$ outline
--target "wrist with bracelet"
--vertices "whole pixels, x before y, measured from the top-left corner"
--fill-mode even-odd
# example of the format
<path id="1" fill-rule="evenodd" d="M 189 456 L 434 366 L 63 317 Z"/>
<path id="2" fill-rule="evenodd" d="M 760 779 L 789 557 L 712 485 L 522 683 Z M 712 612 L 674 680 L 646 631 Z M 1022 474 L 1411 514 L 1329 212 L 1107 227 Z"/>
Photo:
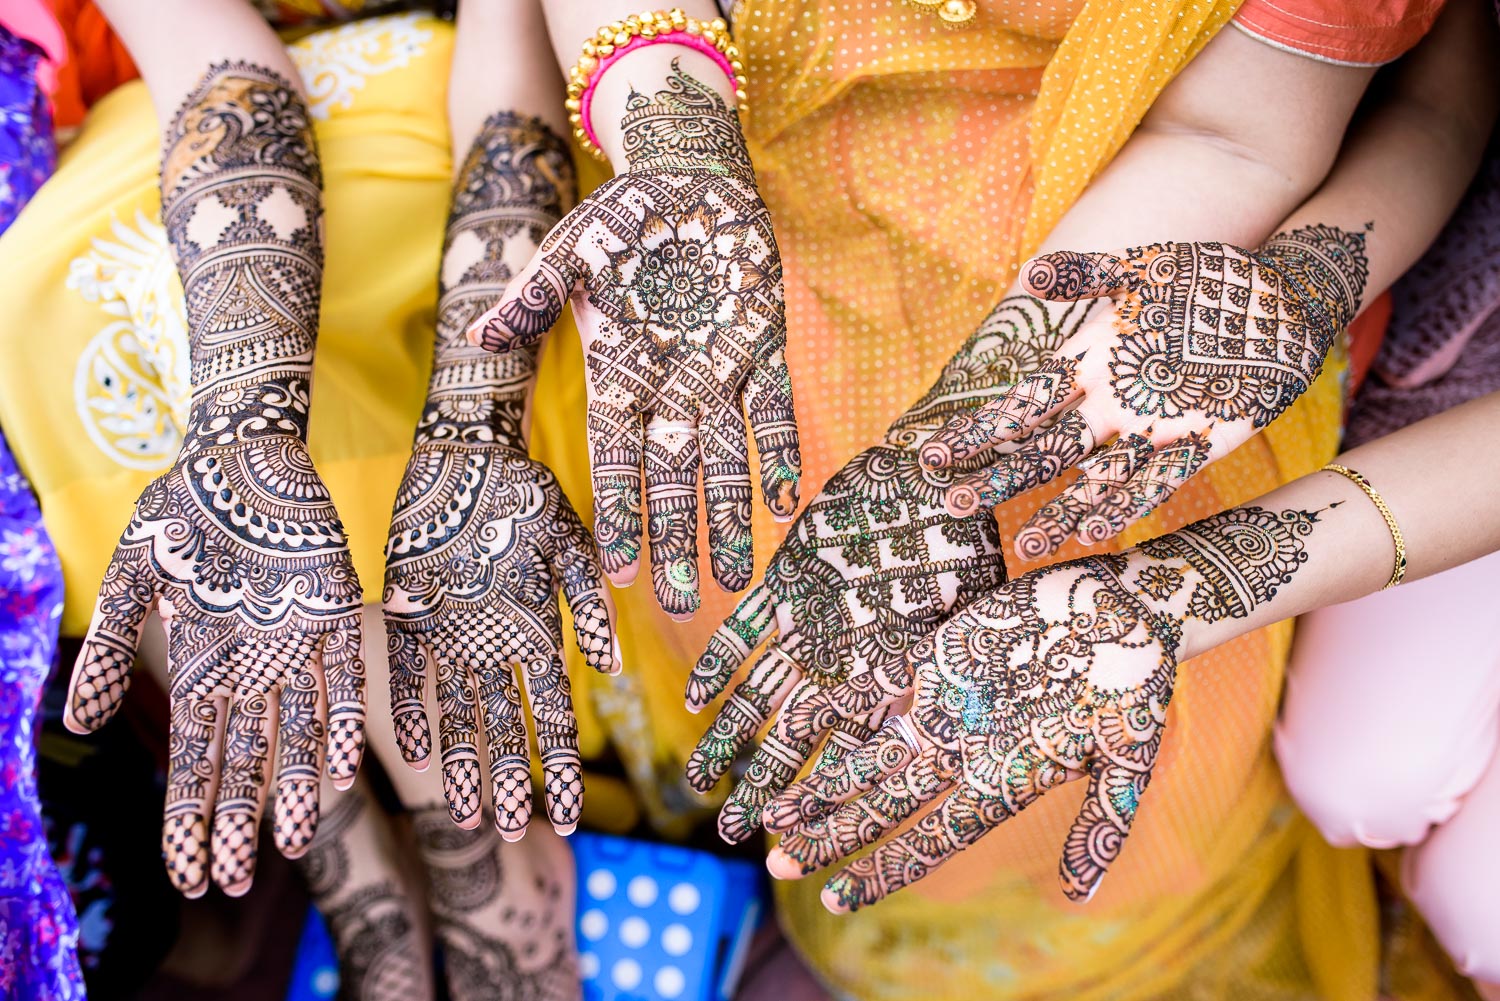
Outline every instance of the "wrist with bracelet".
<path id="1" fill-rule="evenodd" d="M 678 7 L 666 11 L 646 12 L 604 25 L 582 47 L 580 57 L 569 72 L 566 106 L 576 139 L 582 149 L 597 160 L 604 161 L 606 157 L 591 121 L 592 101 L 596 86 L 608 69 L 629 53 L 658 44 L 669 44 L 689 48 L 712 60 L 728 77 L 739 113 L 744 114 L 748 109 L 744 68 L 739 49 L 730 34 L 728 24 L 721 18 L 705 21 L 689 16 Z"/>

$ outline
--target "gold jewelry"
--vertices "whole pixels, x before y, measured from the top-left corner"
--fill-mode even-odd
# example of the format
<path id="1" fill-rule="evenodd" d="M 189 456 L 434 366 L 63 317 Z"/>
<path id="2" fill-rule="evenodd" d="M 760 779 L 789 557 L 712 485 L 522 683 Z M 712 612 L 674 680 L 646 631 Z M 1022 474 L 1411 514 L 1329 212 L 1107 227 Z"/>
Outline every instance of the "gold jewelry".
<path id="1" fill-rule="evenodd" d="M 966 25 L 977 15 L 978 7 L 976 0 L 905 0 L 912 6 L 925 11 L 936 13 L 940 21 L 946 26 L 959 27 Z"/>
<path id="2" fill-rule="evenodd" d="M 627 51 L 663 42 L 682 44 L 699 51 L 715 61 L 731 79 L 739 113 L 748 112 L 747 83 L 740 51 L 730 34 L 727 22 L 721 17 L 707 22 L 687 15 L 679 7 L 664 11 L 647 11 L 603 26 L 581 46 L 581 55 L 570 71 L 565 104 L 574 133 L 581 147 L 594 158 L 603 162 L 606 158 L 596 139 L 589 116 L 592 89 L 607 68 Z"/>
<path id="3" fill-rule="evenodd" d="M 1367 478 L 1357 471 L 1336 463 L 1328 463 L 1323 469 L 1344 476 L 1356 485 L 1372 502 L 1385 522 L 1391 535 L 1395 550 L 1395 558 L 1392 573 L 1382 590 L 1391 588 L 1400 584 L 1404 578 L 1407 568 L 1407 558 L 1406 547 L 1403 535 L 1395 518 L 1389 507 Z"/>

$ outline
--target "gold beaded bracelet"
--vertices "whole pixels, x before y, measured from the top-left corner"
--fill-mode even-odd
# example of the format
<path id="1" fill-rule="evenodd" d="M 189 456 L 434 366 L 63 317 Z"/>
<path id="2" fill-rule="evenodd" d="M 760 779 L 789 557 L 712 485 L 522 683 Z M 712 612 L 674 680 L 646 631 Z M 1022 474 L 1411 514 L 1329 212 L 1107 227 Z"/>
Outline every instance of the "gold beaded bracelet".
<path id="1" fill-rule="evenodd" d="M 577 141 L 588 154 L 601 161 L 606 159 L 589 120 L 592 89 L 607 68 L 627 52 L 646 45 L 665 42 L 686 45 L 713 59 L 728 75 L 734 88 L 738 110 L 743 115 L 748 109 L 744 68 L 739 49 L 730 35 L 728 24 L 723 18 L 705 21 L 686 15 L 679 7 L 664 11 L 644 12 L 602 26 L 582 47 L 579 59 L 570 70 L 565 104 Z"/>
<path id="2" fill-rule="evenodd" d="M 1407 558 L 1406 547 L 1403 535 L 1395 518 L 1389 507 L 1367 478 L 1357 471 L 1336 463 L 1329 463 L 1322 469 L 1344 476 L 1352 482 L 1367 496 L 1377 509 L 1390 532 L 1395 549 L 1395 560 L 1391 576 L 1382 589 L 1389 589 L 1400 584 L 1404 578 L 1407 568 Z"/>

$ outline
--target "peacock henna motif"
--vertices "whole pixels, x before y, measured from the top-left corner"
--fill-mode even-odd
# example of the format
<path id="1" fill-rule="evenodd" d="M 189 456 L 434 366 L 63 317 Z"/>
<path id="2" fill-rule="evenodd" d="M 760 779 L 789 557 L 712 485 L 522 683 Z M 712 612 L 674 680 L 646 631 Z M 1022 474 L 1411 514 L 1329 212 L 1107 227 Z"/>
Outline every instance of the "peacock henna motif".
<path id="1" fill-rule="evenodd" d="M 470 326 L 470 338 L 491 351 L 532 343 L 553 325 L 571 295 L 583 337 L 589 392 L 588 426 L 595 497 L 595 532 L 605 569 L 617 582 L 628 583 L 638 570 L 644 535 L 650 545 L 653 587 L 661 607 L 678 618 L 689 617 L 700 605 L 697 553 L 698 483 L 702 481 L 713 576 L 727 590 L 739 590 L 750 582 L 752 562 L 748 418 L 759 454 L 762 495 L 775 516 L 788 519 L 796 508 L 800 458 L 790 379 L 784 356 L 785 324 L 781 261 L 734 111 L 708 86 L 674 67 L 665 89 L 650 96 L 631 94 L 622 124 L 628 168 L 589 196 L 547 236 L 538 255 L 498 305 Z"/>
<path id="2" fill-rule="evenodd" d="M 527 257 L 574 198 L 573 170 L 566 143 L 536 118 L 501 111 L 486 120 L 467 156 L 455 188 L 440 277 L 440 303 L 432 377 L 408 467 L 399 488 L 387 548 L 384 610 L 390 656 L 392 709 L 399 747 L 407 761 L 424 766 L 433 748 L 422 695 L 426 676 L 435 673 L 444 790 L 454 821 L 468 827 L 480 820 L 483 746 L 498 825 L 505 838 L 520 838 L 532 816 L 530 758 L 517 668 L 523 671 L 543 762 L 549 819 L 566 830 L 578 821 L 583 786 L 569 683 L 563 663 L 558 590 L 569 602 L 578 643 L 592 667 L 617 670 L 608 599 L 594 543 L 549 469 L 528 457 L 521 428 L 539 351 L 535 344 L 498 355 L 468 344 L 463 331 L 512 278 L 508 262 Z"/>
<path id="3" fill-rule="evenodd" d="M 1247 615 L 1287 583 L 1306 560 L 1305 545 L 1320 513 L 1247 507 L 1215 516 L 1119 555 L 1090 557 L 1032 572 L 965 606 L 910 654 L 903 668 L 914 690 L 910 712 L 831 768 L 797 782 L 771 801 L 766 811 L 767 826 L 786 835 L 772 861 L 773 871 L 810 874 L 883 839 L 923 807 L 936 804 L 916 824 L 833 876 L 823 894 L 829 907 L 848 911 L 877 901 L 921 878 L 1059 784 L 1087 776 L 1089 791 L 1064 843 L 1060 872 L 1063 891 L 1071 900 L 1087 900 L 1119 854 L 1149 782 L 1162 740 L 1187 624 Z M 875 708 L 889 708 L 902 694 L 893 690 Z M 835 705 L 846 696 L 836 688 L 828 693 Z"/>
<path id="4" fill-rule="evenodd" d="M 1215 242 L 1154 244 L 1113 254 L 1050 253 L 1023 267 L 1023 285 L 1041 299 L 1064 302 L 1106 296 L 1112 299 L 1111 325 L 1098 320 L 1078 343 L 1048 363 L 1062 374 L 1025 382 L 932 437 L 923 458 L 939 466 L 1028 434 L 1066 405 L 1076 406 L 1103 448 L 1084 478 L 1034 516 L 1017 538 L 1018 551 L 1027 559 L 1050 555 L 1074 532 L 1083 543 L 1104 542 L 1156 508 L 1204 464 L 1234 449 L 1285 411 L 1317 378 L 1328 352 L 1358 311 L 1368 273 L 1364 233 L 1318 224 L 1276 234 L 1256 251 Z M 1018 454 L 1001 459 L 989 476 L 959 482 L 949 507 L 964 513 L 1005 500 L 1019 490 L 1045 482 L 1082 459 L 1073 437 L 1055 439 L 1048 463 L 1032 449 L 1018 476 Z"/>
<path id="5" fill-rule="evenodd" d="M 294 88 L 273 72 L 241 62 L 216 65 L 183 104 L 165 135 L 161 209 L 187 303 L 193 396 L 183 447 L 173 466 L 144 489 L 109 565 L 69 693 L 69 726 L 96 729 L 116 711 L 126 690 L 137 643 L 147 615 L 158 608 L 167 633 L 172 724 L 163 848 L 169 875 L 176 888 L 194 897 L 206 891 L 209 877 L 230 893 L 244 893 L 253 878 L 259 822 L 275 774 L 274 841 L 285 855 L 305 853 L 318 825 L 318 776 L 324 769 L 341 786 L 352 782 L 363 750 L 364 682 L 359 613 L 362 594 L 341 523 L 305 448 L 311 368 L 317 329 L 322 265 L 320 167 L 305 104 Z"/>

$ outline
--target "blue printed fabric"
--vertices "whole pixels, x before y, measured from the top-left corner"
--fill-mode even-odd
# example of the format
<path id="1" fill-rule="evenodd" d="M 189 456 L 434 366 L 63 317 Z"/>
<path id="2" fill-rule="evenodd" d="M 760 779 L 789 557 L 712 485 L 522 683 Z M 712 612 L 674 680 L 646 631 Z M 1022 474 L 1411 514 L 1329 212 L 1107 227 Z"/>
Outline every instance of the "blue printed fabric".
<path id="1" fill-rule="evenodd" d="M 0 432 L 0 998 L 58 1001 L 85 997 L 83 980 L 76 955 L 78 923 L 68 892 L 48 852 L 37 793 L 34 726 L 41 693 L 56 658 L 63 591 L 60 561 L 44 529 L 36 501 Z M 50 114 L 34 72 L 41 56 L 40 49 L 0 27 L 0 233 L 4 232 L 55 167 L 55 150 Z"/>

